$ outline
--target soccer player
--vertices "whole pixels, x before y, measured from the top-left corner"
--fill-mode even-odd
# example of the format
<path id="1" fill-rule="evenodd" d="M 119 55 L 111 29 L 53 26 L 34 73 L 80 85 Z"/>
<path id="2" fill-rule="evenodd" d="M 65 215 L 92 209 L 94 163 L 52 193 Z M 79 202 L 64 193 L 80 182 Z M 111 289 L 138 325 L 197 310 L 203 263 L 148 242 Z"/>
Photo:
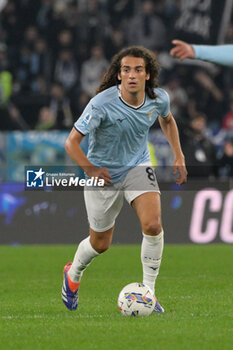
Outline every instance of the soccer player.
<path id="1" fill-rule="evenodd" d="M 158 275 L 163 250 L 164 234 L 161 221 L 161 214 L 160 193 L 155 174 L 152 168 L 147 142 L 149 129 L 154 123 L 157 117 L 174 153 L 173 171 L 176 176 L 176 182 L 180 185 L 186 182 L 187 174 L 184 157 L 180 144 L 177 125 L 170 111 L 168 94 L 162 89 L 158 88 L 157 82 L 159 73 L 159 68 L 155 57 L 152 52 L 142 47 L 133 46 L 122 50 L 114 58 L 97 91 L 97 95 L 92 98 L 75 124 L 68 137 L 65 146 L 67 152 L 74 162 L 84 170 L 88 177 L 96 177 L 104 180 L 104 187 L 89 188 L 86 186 L 84 193 L 85 203 L 90 227 L 89 236 L 80 243 L 72 263 L 66 264 L 64 268 L 64 278 L 62 292 L 62 299 L 68 309 L 75 310 L 78 304 L 78 292 L 81 278 L 84 271 L 94 258 L 108 249 L 111 243 L 114 229 L 115 220 L 121 210 L 124 197 L 133 208 L 139 218 L 142 230 L 141 258 L 143 270 L 143 282 L 154 291 L 156 279 Z M 83 136 L 89 134 L 89 148 L 87 157 L 79 147 Z M 164 312 L 157 299 L 154 312 Z"/>
<path id="2" fill-rule="evenodd" d="M 203 60 L 222 65 L 233 67 L 233 45 L 221 45 L 217 46 L 205 45 L 192 45 L 180 40 L 173 40 L 172 43 L 176 46 L 170 50 L 171 56 L 175 57 L 182 61 L 187 58 Z"/>

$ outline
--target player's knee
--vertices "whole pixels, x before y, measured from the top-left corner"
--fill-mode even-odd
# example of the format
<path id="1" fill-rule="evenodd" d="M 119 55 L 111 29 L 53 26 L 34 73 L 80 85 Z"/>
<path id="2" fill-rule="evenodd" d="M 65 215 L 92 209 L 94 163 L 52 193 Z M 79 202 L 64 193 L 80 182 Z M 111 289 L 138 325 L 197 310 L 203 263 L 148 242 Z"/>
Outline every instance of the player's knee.
<path id="1" fill-rule="evenodd" d="M 90 242 L 94 250 L 100 254 L 108 250 L 111 244 L 113 231 L 114 228 L 112 228 L 104 232 L 97 232 L 91 229 L 90 230 Z"/>
<path id="2" fill-rule="evenodd" d="M 160 218 L 155 218 L 152 220 L 147 221 L 142 225 L 143 231 L 144 233 L 151 236 L 155 236 L 159 234 L 162 230 L 162 227 Z"/>
<path id="3" fill-rule="evenodd" d="M 98 241 L 97 243 L 96 241 L 93 247 L 99 254 L 105 253 L 104 252 L 109 249 L 110 245 L 110 243 L 106 241 Z"/>

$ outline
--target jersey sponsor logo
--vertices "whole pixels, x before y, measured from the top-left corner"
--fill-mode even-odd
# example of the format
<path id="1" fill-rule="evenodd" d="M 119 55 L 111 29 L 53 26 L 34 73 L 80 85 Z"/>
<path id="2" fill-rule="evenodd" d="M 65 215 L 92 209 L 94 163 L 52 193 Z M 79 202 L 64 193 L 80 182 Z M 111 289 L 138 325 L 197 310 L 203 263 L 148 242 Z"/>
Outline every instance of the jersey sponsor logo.
<path id="1" fill-rule="evenodd" d="M 92 117 L 92 115 L 88 113 L 84 116 L 83 122 L 82 120 L 82 125 L 85 127 L 88 125 Z"/>

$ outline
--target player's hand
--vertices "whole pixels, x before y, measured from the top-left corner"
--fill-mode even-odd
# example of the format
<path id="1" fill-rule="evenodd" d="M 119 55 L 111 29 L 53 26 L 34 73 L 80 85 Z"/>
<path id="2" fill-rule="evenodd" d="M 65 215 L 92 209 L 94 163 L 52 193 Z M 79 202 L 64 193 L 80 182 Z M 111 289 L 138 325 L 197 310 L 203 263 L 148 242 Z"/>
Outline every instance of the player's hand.
<path id="1" fill-rule="evenodd" d="M 176 184 L 181 185 L 187 182 L 187 170 L 185 164 L 184 158 L 183 157 L 179 159 L 177 159 L 175 160 L 173 166 L 173 174 L 177 174 L 176 179 Z"/>
<path id="2" fill-rule="evenodd" d="M 176 46 L 170 50 L 170 55 L 174 57 L 180 59 L 178 60 L 182 61 L 187 58 L 195 58 L 195 53 L 193 47 L 189 44 L 183 41 L 179 40 L 173 40 L 172 43 L 173 44 Z"/>
<path id="3" fill-rule="evenodd" d="M 104 186 L 108 185 L 108 184 L 112 183 L 111 176 L 108 171 L 108 169 L 104 167 L 102 168 L 97 168 L 93 166 L 94 167 L 89 167 L 89 168 L 86 172 L 89 177 L 97 177 L 99 181 L 99 179 L 103 179 L 104 181 Z"/>

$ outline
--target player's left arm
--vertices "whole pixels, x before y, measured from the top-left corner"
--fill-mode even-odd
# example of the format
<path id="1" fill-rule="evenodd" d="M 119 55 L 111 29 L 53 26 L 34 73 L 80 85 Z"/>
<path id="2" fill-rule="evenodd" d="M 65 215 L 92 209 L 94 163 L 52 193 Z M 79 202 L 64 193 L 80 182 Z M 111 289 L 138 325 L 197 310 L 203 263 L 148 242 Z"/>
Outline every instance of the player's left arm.
<path id="1" fill-rule="evenodd" d="M 194 50 L 195 58 L 222 65 L 227 66 L 233 67 L 233 44 L 228 44 L 230 45 L 219 45 L 215 46 L 209 45 L 192 45 L 193 49 Z"/>
<path id="2" fill-rule="evenodd" d="M 174 117 L 173 117 L 171 112 L 170 112 L 167 117 L 163 118 L 164 117 L 159 116 L 159 121 L 161 128 L 165 135 L 169 143 L 174 154 L 175 159 L 173 165 L 173 173 L 177 175 L 176 179 L 176 183 L 180 185 L 186 182 L 187 182 L 187 171 L 185 163 L 185 158 L 183 153 L 181 147 L 178 129 Z"/>
<path id="3" fill-rule="evenodd" d="M 233 67 L 233 44 L 223 45 L 195 45 L 176 39 L 171 42 L 175 45 L 171 50 L 170 53 L 173 57 L 177 58 L 181 61 L 187 58 L 198 59 L 218 64 Z"/>

